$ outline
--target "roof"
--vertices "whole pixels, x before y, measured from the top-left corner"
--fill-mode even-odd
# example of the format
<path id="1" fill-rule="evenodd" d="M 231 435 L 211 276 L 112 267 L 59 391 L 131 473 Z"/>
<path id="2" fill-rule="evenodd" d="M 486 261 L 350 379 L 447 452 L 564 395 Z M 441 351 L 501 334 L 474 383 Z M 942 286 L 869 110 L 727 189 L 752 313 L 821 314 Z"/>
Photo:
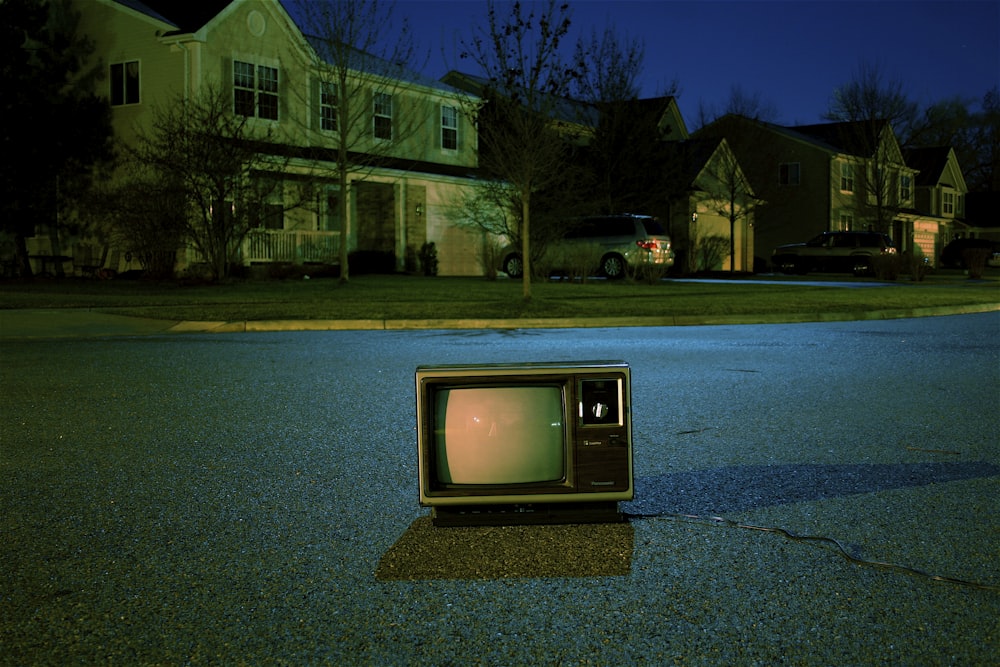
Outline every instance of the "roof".
<path id="1" fill-rule="evenodd" d="M 230 5 L 232 0 L 199 0 L 195 2 L 177 2 L 177 0 L 114 0 L 120 4 L 151 17 L 168 23 L 176 27 L 178 32 L 195 32 L 201 28 Z"/>
<path id="2" fill-rule="evenodd" d="M 678 141 L 664 142 L 663 147 L 668 165 L 673 165 L 674 175 L 677 185 L 684 189 L 692 187 L 700 174 L 725 139 L 721 138 L 705 137 Z"/>
<path id="3" fill-rule="evenodd" d="M 904 150 L 904 158 L 907 166 L 919 170 L 915 180 L 917 186 L 933 187 L 939 185 L 949 160 L 952 149 L 948 146 L 937 146 L 935 147 L 911 148 Z"/>
<path id="4" fill-rule="evenodd" d="M 840 122 L 786 127 L 786 129 L 809 138 L 838 152 L 862 156 L 869 156 L 878 144 L 879 138 L 886 126 L 888 121 L 880 120 L 875 122 L 863 121 Z"/>

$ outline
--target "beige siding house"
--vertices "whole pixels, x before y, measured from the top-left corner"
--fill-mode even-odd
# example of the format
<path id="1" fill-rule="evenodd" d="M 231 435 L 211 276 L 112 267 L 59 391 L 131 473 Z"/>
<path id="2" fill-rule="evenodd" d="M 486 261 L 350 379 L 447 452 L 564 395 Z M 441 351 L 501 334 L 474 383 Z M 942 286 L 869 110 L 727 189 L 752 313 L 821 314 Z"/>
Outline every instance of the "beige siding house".
<path id="1" fill-rule="evenodd" d="M 891 127 L 885 122 L 870 127 L 860 123 L 839 123 L 786 127 L 730 115 L 704 128 L 697 136 L 723 136 L 727 138 L 745 171 L 758 197 L 766 203 L 756 210 L 754 225 L 755 242 L 758 268 L 766 266 L 772 250 L 779 245 L 804 241 L 824 231 L 872 229 L 889 233 L 902 250 L 908 249 L 907 240 L 912 237 L 916 170 L 906 163 Z"/>
<path id="2" fill-rule="evenodd" d="M 95 55 L 109 70 L 101 85 L 112 106 L 115 132 L 120 141 L 134 142 L 138 131 L 148 131 L 156 107 L 215 88 L 232 97 L 233 113 L 249 117 L 251 127 L 271 133 L 273 147 L 284 156 L 282 181 L 259 228 L 252 230 L 239 252 L 244 265 L 276 263 L 337 264 L 341 242 L 351 250 L 390 255 L 398 270 L 409 269 L 424 242 L 436 243 L 440 275 L 471 275 L 483 273 L 476 256 L 482 240 L 459 224 L 461 193 L 475 185 L 477 153 L 475 131 L 459 111 L 459 99 L 470 95 L 416 74 L 402 74 L 382 91 L 359 95 L 359 99 L 340 99 L 324 82 L 331 78 L 314 38 L 307 38 L 278 0 L 205 0 L 199 3 L 180 3 L 169 0 L 74 0 L 82 15 L 81 28 L 95 43 Z M 372 111 L 372 124 L 351 141 L 355 151 L 378 153 L 378 161 L 350 174 L 348 192 L 340 192 L 335 167 L 336 129 L 331 110 L 337 104 L 363 105 Z M 141 268 L 124 247 L 112 269 L 121 271 Z M 192 247 L 178 252 L 178 271 L 201 261 Z M 347 198 L 347 220 L 339 220 L 339 198 Z M 292 202 L 303 190 L 310 193 L 309 201 Z"/>
<path id="3" fill-rule="evenodd" d="M 918 247 L 931 266 L 936 266 L 944 246 L 954 238 L 969 233 L 969 226 L 964 222 L 967 191 L 965 180 L 954 150 L 950 147 L 929 147 L 904 151 L 907 165 L 919 170 L 914 185 L 914 212 L 911 222 L 911 247 Z"/>

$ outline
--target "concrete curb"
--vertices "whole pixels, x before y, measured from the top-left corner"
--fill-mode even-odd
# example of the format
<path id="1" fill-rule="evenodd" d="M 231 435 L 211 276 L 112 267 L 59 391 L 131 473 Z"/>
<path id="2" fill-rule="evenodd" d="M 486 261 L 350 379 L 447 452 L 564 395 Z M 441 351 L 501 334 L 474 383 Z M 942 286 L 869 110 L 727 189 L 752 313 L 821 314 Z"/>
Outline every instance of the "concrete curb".
<path id="1" fill-rule="evenodd" d="M 871 311 L 767 315 L 756 314 L 740 315 L 696 315 L 649 317 L 547 318 L 472 319 L 431 319 L 409 320 L 380 319 L 340 320 L 329 319 L 214 322 L 182 321 L 166 329 L 170 333 L 226 333 L 304 331 L 326 331 L 468 329 L 608 328 L 763 324 L 879 320 L 969 314 L 1000 311 L 1000 303 Z"/>

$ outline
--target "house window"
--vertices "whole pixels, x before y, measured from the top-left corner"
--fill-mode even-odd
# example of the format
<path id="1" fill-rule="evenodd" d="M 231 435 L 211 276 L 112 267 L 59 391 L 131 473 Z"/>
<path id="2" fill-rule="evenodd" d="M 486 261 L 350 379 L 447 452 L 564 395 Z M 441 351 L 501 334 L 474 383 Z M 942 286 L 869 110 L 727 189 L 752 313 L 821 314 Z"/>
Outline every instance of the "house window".
<path id="1" fill-rule="evenodd" d="M 250 117 L 256 117 L 272 120 L 278 120 L 279 99 L 278 94 L 278 68 L 238 61 L 234 61 L 233 79 L 234 87 L 234 114 Z"/>
<path id="2" fill-rule="evenodd" d="M 337 87 L 336 83 L 326 82 L 320 82 L 320 125 L 322 130 L 335 131 L 338 129 L 337 122 L 337 106 L 338 102 Z"/>
<path id="3" fill-rule="evenodd" d="M 955 214 L 955 194 L 952 192 L 944 192 L 942 199 L 942 214 L 950 216 Z"/>
<path id="4" fill-rule="evenodd" d="M 796 163 L 781 163 L 779 166 L 779 185 L 800 185 L 800 163 L 794 162 Z"/>
<path id="5" fill-rule="evenodd" d="M 909 202 L 912 196 L 912 177 L 908 174 L 901 174 L 900 179 L 900 200 L 902 203 Z"/>
<path id="6" fill-rule="evenodd" d="M 854 165 L 845 163 L 841 165 L 841 184 L 840 189 L 844 192 L 854 192 L 855 183 L 854 182 Z"/>
<path id="7" fill-rule="evenodd" d="M 457 108 L 450 106 L 441 106 L 441 145 L 444 150 L 457 150 L 458 146 L 458 117 Z"/>
<path id="8" fill-rule="evenodd" d="M 376 139 L 392 140 L 392 95 L 385 93 L 376 93 L 374 96 L 374 112 L 373 135 Z"/>
<path id="9" fill-rule="evenodd" d="M 852 231 L 854 228 L 854 217 L 852 213 L 842 212 L 840 215 L 839 225 L 840 224 L 839 230 L 843 231 Z"/>
<path id="10" fill-rule="evenodd" d="M 110 97 L 112 107 L 139 103 L 139 61 L 129 61 L 121 63 L 110 64 L 110 80 L 111 84 Z"/>

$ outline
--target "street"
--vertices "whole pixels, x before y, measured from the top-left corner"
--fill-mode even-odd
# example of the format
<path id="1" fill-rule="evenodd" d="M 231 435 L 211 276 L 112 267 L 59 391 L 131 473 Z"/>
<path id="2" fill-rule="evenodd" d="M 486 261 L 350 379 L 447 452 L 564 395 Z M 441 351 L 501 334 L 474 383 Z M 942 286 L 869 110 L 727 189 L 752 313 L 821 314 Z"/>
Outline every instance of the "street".
<path id="1" fill-rule="evenodd" d="M 815 324 L 605 329 L 310 332 L 172 335 L 0 342 L 0 392 L 2 403 L 0 556 L 5 579 L 0 600 L 0 664 L 87 663 L 487 664 L 766 663 L 987 663 L 1000 649 L 1000 312 L 961 316 Z M 620 359 L 632 366 L 636 500 L 623 508 L 637 517 L 608 540 L 622 540 L 626 569 L 608 576 L 567 572 L 492 574 L 488 562 L 440 578 L 403 570 L 390 577 L 380 563 L 404 537 L 427 540 L 417 502 L 413 372 L 418 364 Z M 751 525 L 835 539 L 857 562 L 828 546 L 704 520 L 716 516 Z M 537 526 L 528 536 L 557 551 L 559 530 Z M 505 530 L 495 528 L 481 539 L 505 541 Z M 938 582 L 911 570 L 962 580 Z"/>

